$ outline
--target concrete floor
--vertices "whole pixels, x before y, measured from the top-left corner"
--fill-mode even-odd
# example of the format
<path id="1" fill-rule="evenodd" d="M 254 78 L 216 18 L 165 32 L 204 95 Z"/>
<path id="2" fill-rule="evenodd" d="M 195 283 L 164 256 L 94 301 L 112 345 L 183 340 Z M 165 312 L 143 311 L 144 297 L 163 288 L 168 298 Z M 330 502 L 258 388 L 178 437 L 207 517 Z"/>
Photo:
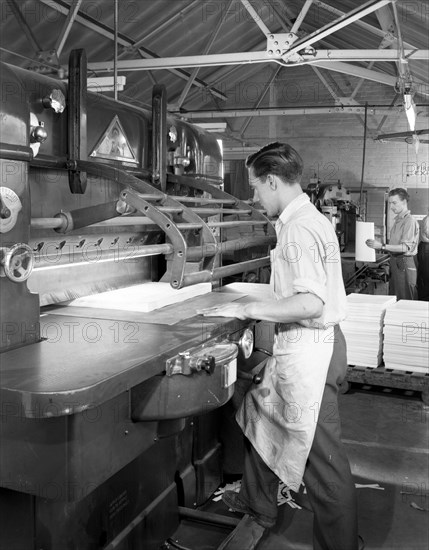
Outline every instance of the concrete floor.
<path id="1" fill-rule="evenodd" d="M 382 489 L 366 487 L 357 488 L 359 508 L 359 531 L 365 542 L 367 550 L 429 550 L 429 407 L 424 407 L 419 395 L 399 390 L 384 390 L 353 385 L 350 392 L 340 396 L 340 410 L 343 428 L 343 437 L 356 483 L 364 485 L 378 484 Z M 279 518 L 276 528 L 265 534 L 258 546 L 258 550 L 311 550 L 312 512 L 304 508 L 296 511 L 290 523 L 291 510 L 286 504 L 279 508 Z M 220 528 L 189 524 L 184 522 L 173 540 L 191 550 L 215 550 L 228 532 Z M 228 514 L 223 503 L 210 503 L 204 508 L 211 512 Z"/>

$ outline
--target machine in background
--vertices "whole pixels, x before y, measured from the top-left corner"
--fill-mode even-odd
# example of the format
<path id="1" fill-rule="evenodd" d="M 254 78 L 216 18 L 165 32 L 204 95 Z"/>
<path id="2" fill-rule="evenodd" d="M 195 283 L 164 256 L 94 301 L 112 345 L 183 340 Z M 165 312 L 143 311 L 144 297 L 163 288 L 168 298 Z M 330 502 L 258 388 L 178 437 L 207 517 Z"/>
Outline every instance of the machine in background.
<path id="1" fill-rule="evenodd" d="M 357 292 L 374 293 L 377 287 L 386 288 L 388 277 L 388 270 L 385 256 L 378 258 L 374 265 L 365 264 L 357 265 L 354 254 L 355 250 L 356 222 L 360 216 L 360 207 L 352 200 L 351 193 L 339 182 L 315 183 L 310 183 L 305 191 L 309 196 L 312 203 L 329 219 L 335 230 L 340 247 L 343 277 L 344 282 L 347 293 Z"/>
<path id="2" fill-rule="evenodd" d="M 312 203 L 329 219 L 335 230 L 340 247 L 340 252 L 350 251 L 354 250 L 356 220 L 359 214 L 359 206 L 352 201 L 349 191 L 338 181 L 334 183 L 310 183 L 305 191 L 309 196 Z"/>
<path id="3" fill-rule="evenodd" d="M 253 323 L 223 319 L 205 319 L 196 315 L 194 309 L 237 298 L 212 292 L 196 297 L 192 307 L 185 300 L 157 312 L 144 314 L 124 308 L 121 301 L 107 310 L 101 303 L 115 291 L 125 292 L 128 303 L 148 283 L 161 283 L 178 292 L 193 285 L 217 283 L 223 277 L 268 264 L 270 247 L 275 243 L 274 229 L 264 214 L 222 191 L 222 156 L 216 139 L 198 128 L 167 115 L 165 88 L 154 88 L 152 113 L 86 91 L 86 52 L 75 49 L 70 58 L 68 83 L 8 65 L 2 64 L 0 167 L 1 171 L 0 260 L 1 341 L 0 346 L 0 546 L 12 550 L 157 549 L 175 530 L 180 520 L 179 507 L 194 507 L 205 501 L 222 479 L 222 449 L 219 436 L 219 408 L 231 398 L 238 372 L 246 367 L 254 329 Z M 222 266 L 222 252 L 263 246 L 265 254 L 234 265 Z M 228 238 L 228 230 L 237 227 L 259 228 L 243 242 Z M 83 296 L 100 297 L 98 305 L 75 307 L 69 302 Z"/>

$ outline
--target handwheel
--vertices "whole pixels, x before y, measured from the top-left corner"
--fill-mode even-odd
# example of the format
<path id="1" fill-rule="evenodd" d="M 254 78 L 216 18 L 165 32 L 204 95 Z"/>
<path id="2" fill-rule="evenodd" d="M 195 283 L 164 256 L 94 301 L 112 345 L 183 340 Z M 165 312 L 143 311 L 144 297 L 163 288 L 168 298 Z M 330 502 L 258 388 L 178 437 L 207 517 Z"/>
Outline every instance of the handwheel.
<path id="1" fill-rule="evenodd" d="M 34 266 L 34 255 L 30 246 L 25 243 L 20 243 L 11 247 L 5 254 L 2 262 L 5 275 L 10 280 L 18 283 L 26 281 L 29 277 Z"/>

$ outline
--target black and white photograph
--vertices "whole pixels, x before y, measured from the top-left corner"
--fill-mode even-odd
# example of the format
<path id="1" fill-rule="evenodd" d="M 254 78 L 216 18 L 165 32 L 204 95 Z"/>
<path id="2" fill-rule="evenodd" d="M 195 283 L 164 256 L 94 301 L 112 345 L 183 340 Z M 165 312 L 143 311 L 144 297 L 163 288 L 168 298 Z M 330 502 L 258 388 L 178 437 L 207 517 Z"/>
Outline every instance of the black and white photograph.
<path id="1" fill-rule="evenodd" d="M 0 0 L 0 550 L 429 550 L 429 0 Z"/>

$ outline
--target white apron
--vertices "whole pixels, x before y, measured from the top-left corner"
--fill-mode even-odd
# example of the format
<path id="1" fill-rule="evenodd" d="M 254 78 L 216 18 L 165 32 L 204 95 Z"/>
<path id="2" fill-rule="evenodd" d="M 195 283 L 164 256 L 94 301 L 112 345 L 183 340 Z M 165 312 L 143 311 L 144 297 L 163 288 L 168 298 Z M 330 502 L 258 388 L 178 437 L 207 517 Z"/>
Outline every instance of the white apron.
<path id="1" fill-rule="evenodd" d="M 297 491 L 301 485 L 306 463 L 313 441 L 328 370 L 333 351 L 334 330 L 332 326 L 325 330 L 305 327 L 295 323 L 279 325 L 280 329 L 274 337 L 273 357 L 269 359 L 265 367 L 262 382 L 258 385 L 253 385 L 244 398 L 236 417 L 242 430 L 267 465 L 290 489 Z"/>

